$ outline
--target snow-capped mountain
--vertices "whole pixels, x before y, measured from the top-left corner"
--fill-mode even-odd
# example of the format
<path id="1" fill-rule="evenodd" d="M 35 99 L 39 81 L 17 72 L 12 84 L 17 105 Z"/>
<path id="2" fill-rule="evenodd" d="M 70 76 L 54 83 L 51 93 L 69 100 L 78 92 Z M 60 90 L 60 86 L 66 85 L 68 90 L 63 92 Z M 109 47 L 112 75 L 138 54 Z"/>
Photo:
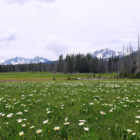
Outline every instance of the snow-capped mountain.
<path id="1" fill-rule="evenodd" d="M 14 57 L 16 58 L 12 58 L 7 60 L 3 63 L 0 64 L 3 65 L 10 65 L 23 64 L 37 63 L 43 63 L 51 61 L 47 59 L 42 57 L 36 57 L 33 59 L 26 58 L 28 59 L 21 57 Z"/>
<path id="2" fill-rule="evenodd" d="M 23 64 L 38 63 L 50 63 L 50 64 L 54 61 L 51 61 L 45 58 L 41 57 L 36 57 L 33 59 L 26 58 L 20 57 L 17 57 L 9 59 L 2 63 L 0 63 L 0 65 L 10 65 Z M 95 51 L 92 55 L 92 57 L 95 57 L 100 58 L 107 59 L 113 56 L 113 57 L 117 56 L 120 57 L 124 56 L 122 54 L 122 52 L 116 52 L 107 48 L 106 49 L 102 49 L 98 51 Z"/>
<path id="3" fill-rule="evenodd" d="M 95 51 L 92 55 L 92 57 L 103 58 L 103 59 L 107 59 L 113 56 L 114 58 L 115 56 L 122 57 L 123 56 L 122 52 L 116 52 L 107 48 L 106 49 L 102 49 L 98 51 Z"/>

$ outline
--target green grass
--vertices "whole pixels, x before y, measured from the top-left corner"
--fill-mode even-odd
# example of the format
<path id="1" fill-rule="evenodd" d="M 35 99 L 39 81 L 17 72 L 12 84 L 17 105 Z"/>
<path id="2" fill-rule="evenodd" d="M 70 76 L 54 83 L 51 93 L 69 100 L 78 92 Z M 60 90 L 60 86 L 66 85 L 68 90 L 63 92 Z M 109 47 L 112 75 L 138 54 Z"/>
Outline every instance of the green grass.
<path id="1" fill-rule="evenodd" d="M 0 83 L 0 140 L 17 140 L 21 139 L 28 140 L 58 140 L 56 139 L 65 140 L 84 140 L 117 140 L 126 139 L 131 140 L 136 139 L 140 139 L 140 124 L 135 122 L 135 121 L 140 119 L 135 117 L 140 115 L 140 81 L 132 81 L 128 80 L 126 81 L 118 80 L 114 81 L 113 80 L 109 81 L 65 81 L 35 82 L 12 82 Z M 84 126 L 79 126 L 79 120 L 83 120 L 87 121 L 82 125 Z M 69 126 L 64 125 L 65 121 L 65 118 L 68 118 Z M 38 134 L 35 132 L 41 128 L 42 133 Z M 53 130 L 57 125 L 60 129 L 57 131 Z M 18 135 L 20 131 L 24 131 L 23 136 Z M 20 124 L 17 120 L 20 119 L 26 119 L 28 120 L 23 120 Z M 10 118 L 6 116 L 11 113 L 14 113 Z M 90 129 L 86 132 L 83 127 L 87 127 Z M 48 124 L 43 124 L 44 120 L 48 120 Z M 129 132 L 126 130 L 131 128 L 132 132 Z M 18 112 L 22 112 L 22 115 L 17 115 Z M 26 126 L 22 128 L 22 124 L 26 124 Z M 51 113 L 47 113 L 47 107 L 50 112 Z M 34 126 L 34 129 L 30 129 L 31 126 Z M 100 113 L 102 110 L 105 114 Z M 132 133 L 136 133 L 134 137 Z M 88 104 L 93 102 L 93 105 Z M 23 111 L 28 109 L 28 112 Z"/>
<path id="2" fill-rule="evenodd" d="M 93 76 L 94 75 L 89 73 L 87 74 L 65 74 L 55 73 L 55 74 L 48 72 L 33 72 L 35 73 L 31 72 L 8 72 L 10 73 L 6 72 L 8 73 L 0 73 L 0 80 L 18 80 L 33 79 L 48 79 L 52 80 L 55 76 L 56 81 L 58 79 L 68 79 L 68 77 L 69 75 L 71 79 L 78 78 L 94 78 Z M 95 74 L 95 78 L 96 78 L 100 77 L 98 76 L 101 75 L 102 78 L 114 78 L 114 76 L 118 75 L 115 73 L 103 73 L 105 74 Z"/>

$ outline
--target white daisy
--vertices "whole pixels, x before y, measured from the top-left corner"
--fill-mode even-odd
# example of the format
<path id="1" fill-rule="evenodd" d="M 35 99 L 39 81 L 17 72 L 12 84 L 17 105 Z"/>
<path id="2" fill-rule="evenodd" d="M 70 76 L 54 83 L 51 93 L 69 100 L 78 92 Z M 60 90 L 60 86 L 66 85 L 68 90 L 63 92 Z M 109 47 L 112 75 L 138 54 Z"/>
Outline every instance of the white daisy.
<path id="1" fill-rule="evenodd" d="M 20 134 L 19 135 L 21 136 L 25 133 L 22 131 L 18 133 Z"/>
<path id="2" fill-rule="evenodd" d="M 42 130 L 40 129 L 35 132 L 38 133 L 38 134 L 42 132 Z"/>
<path id="3" fill-rule="evenodd" d="M 8 118 L 12 116 L 14 114 L 12 113 L 11 113 L 7 115 Z"/>
<path id="4" fill-rule="evenodd" d="M 79 123 L 79 125 L 81 126 L 85 123 L 83 122 Z"/>
<path id="5" fill-rule="evenodd" d="M 42 122 L 44 123 L 42 124 L 47 124 L 48 120 L 46 120 Z"/>
<path id="6" fill-rule="evenodd" d="M 55 127 L 54 130 L 57 130 L 55 131 L 59 130 L 59 127 Z"/>
<path id="7" fill-rule="evenodd" d="M 84 130 L 87 131 L 90 129 L 88 127 L 84 127 Z"/>

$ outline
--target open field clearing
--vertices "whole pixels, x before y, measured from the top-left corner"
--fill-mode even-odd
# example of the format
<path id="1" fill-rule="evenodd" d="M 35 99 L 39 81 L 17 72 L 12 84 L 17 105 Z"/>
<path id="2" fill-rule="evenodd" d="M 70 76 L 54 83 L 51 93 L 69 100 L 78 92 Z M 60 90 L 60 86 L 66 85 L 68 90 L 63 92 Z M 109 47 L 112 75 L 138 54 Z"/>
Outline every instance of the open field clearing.
<path id="1" fill-rule="evenodd" d="M 95 77 L 93 77 L 93 76 L 92 72 L 90 75 L 90 73 L 80 74 L 67 74 L 53 73 L 55 74 L 48 72 L 33 72 L 35 73 L 31 72 L 8 72 L 10 73 L 6 72 L 8 73 L 0 73 L 0 81 L 7 80 L 37 80 L 42 79 L 51 80 L 55 77 L 56 80 L 61 79 L 68 79 L 68 77 L 69 75 L 71 79 L 78 78 L 97 78 L 100 76 L 104 78 L 114 78 L 114 76 L 118 75 L 115 73 L 111 73 L 95 74 Z"/>
<path id="2" fill-rule="evenodd" d="M 14 82 L 0 83 L 0 140 L 17 140 L 21 139 L 28 140 L 55 140 L 59 139 L 64 140 L 114 140 L 128 139 L 126 140 L 140 139 L 140 81 L 60 81 L 54 81 L 50 82 Z"/>

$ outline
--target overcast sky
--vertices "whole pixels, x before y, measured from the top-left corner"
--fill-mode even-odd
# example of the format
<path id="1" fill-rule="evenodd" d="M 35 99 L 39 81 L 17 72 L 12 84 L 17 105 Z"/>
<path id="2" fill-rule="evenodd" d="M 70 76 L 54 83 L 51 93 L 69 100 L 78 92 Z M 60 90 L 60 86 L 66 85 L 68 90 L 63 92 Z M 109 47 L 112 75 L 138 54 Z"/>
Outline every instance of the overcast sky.
<path id="1" fill-rule="evenodd" d="M 70 54 L 84 53 L 85 54 L 88 52 L 92 53 L 97 50 L 108 48 L 115 51 L 122 51 L 122 46 L 128 46 L 130 42 L 135 50 L 137 47 L 137 37 L 140 30 L 140 0 L 0 0 L 0 62 L 3 62 L 7 59 L 18 57 L 33 58 L 37 56 L 43 57 L 52 60 L 57 60 L 60 54 L 66 55 L 67 53 Z"/>

